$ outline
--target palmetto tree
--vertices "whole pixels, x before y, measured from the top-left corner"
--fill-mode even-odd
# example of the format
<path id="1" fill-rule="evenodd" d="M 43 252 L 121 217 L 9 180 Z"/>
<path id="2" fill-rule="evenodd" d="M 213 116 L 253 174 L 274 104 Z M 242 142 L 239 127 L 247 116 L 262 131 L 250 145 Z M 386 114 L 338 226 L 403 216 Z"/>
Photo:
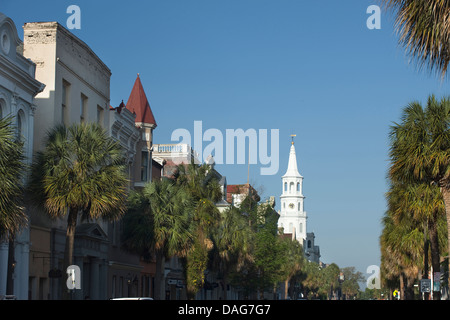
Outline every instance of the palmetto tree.
<path id="1" fill-rule="evenodd" d="M 420 258 L 423 254 L 423 234 L 416 224 L 410 220 L 395 224 L 392 211 L 388 210 L 382 220 L 383 226 L 383 230 L 380 239 L 380 244 L 382 256 L 381 263 L 381 271 L 384 281 L 391 279 L 398 279 L 400 283 L 401 295 L 401 299 L 412 299 L 412 287 L 414 279 L 417 277 L 421 264 Z"/>
<path id="2" fill-rule="evenodd" d="M 449 126 L 450 122 L 450 100 L 444 98 L 439 101 L 433 96 L 429 96 L 425 109 L 418 102 L 414 102 L 408 105 L 403 111 L 401 122 L 393 126 L 390 133 L 391 141 L 391 147 L 390 151 L 391 165 L 389 172 L 390 177 L 394 183 L 402 183 L 406 184 L 421 183 L 427 185 L 435 185 L 439 187 L 442 194 L 444 203 L 447 220 L 447 227 L 450 231 L 450 130 Z M 447 233 L 448 241 L 447 247 L 450 247 L 450 233 Z"/>
<path id="3" fill-rule="evenodd" d="M 399 43 L 404 46 L 409 54 L 418 61 L 419 67 L 427 67 L 430 71 L 434 71 L 443 77 L 446 73 L 450 59 L 450 2 L 446 0 L 382 0 L 388 9 L 393 9 L 396 17 L 396 27 L 399 34 Z"/>
<path id="4" fill-rule="evenodd" d="M 237 208 L 233 206 L 222 212 L 217 228 L 213 229 L 212 237 L 214 242 L 213 261 L 213 267 L 221 277 L 223 285 L 223 299 L 227 300 L 227 294 L 228 276 L 233 272 L 239 272 L 241 267 L 247 262 L 253 261 L 252 252 L 252 243 L 253 233 L 249 225 L 247 217 Z"/>
<path id="5" fill-rule="evenodd" d="M 37 154 L 33 163 L 30 188 L 36 202 L 42 205 L 52 218 L 58 218 L 67 217 L 67 226 L 64 259 L 64 269 L 72 264 L 75 233 L 78 218 L 87 219 L 118 219 L 124 213 L 128 182 L 123 165 L 123 152 L 118 142 L 109 137 L 106 132 L 100 125 L 93 123 L 87 124 L 75 124 L 69 127 L 57 126 L 49 132 L 45 144 L 45 149 Z"/>
<path id="6" fill-rule="evenodd" d="M 0 118 L 0 241 L 8 238 L 8 264 L 6 290 L 6 294 L 13 294 L 13 278 L 14 244 L 16 235 L 27 223 L 28 219 L 22 204 L 24 163 L 23 144 L 17 135 L 13 126 L 11 117 Z"/>
<path id="7" fill-rule="evenodd" d="M 213 168 L 211 165 L 206 164 L 198 165 L 192 162 L 190 165 L 179 165 L 175 177 L 177 185 L 187 191 L 193 200 L 193 214 L 192 218 L 191 231 L 194 236 L 192 245 L 186 257 L 186 266 L 187 292 L 189 298 L 193 298 L 199 289 L 203 287 L 205 279 L 204 274 L 208 265 L 208 252 L 213 248 L 212 235 L 212 231 L 217 227 L 220 218 L 219 211 L 215 205 L 222 197 L 222 192 Z"/>
<path id="8" fill-rule="evenodd" d="M 124 218 L 124 242 L 126 247 L 143 255 L 150 253 L 155 253 L 156 257 L 156 268 L 155 299 L 163 299 L 164 281 L 164 268 L 165 258 L 175 256 L 173 255 L 185 256 L 191 245 L 193 236 L 190 232 L 190 225 L 192 218 L 192 202 L 188 193 L 183 189 L 179 187 L 172 181 L 167 179 L 156 180 L 146 185 L 142 191 L 138 192 L 132 192 L 128 203 L 129 209 Z"/>
<path id="9" fill-rule="evenodd" d="M 17 233 L 27 222 L 27 216 L 20 201 L 23 193 L 22 186 L 22 181 L 24 169 L 23 143 L 16 137 L 15 131 L 12 125 L 12 118 L 0 118 L 0 240 Z"/>
<path id="10" fill-rule="evenodd" d="M 288 289 L 291 288 L 290 296 L 293 297 L 293 286 L 289 287 L 289 282 L 300 272 L 302 268 L 305 264 L 305 259 L 304 255 L 303 246 L 297 241 L 292 239 L 286 238 L 280 238 L 280 242 L 285 245 L 283 247 L 286 253 L 286 259 L 281 268 L 284 278 L 284 298 L 287 299 L 289 294 L 288 293 Z"/>
<path id="11" fill-rule="evenodd" d="M 423 250 L 419 252 L 424 258 L 420 259 L 419 255 L 414 256 L 417 261 L 416 264 L 419 265 L 419 261 L 423 260 L 423 274 L 427 278 L 428 268 L 428 248 L 430 248 L 431 254 L 431 263 L 434 270 L 440 270 L 440 255 L 443 246 L 445 252 L 445 246 L 440 239 L 440 233 L 447 233 L 438 226 L 444 221 L 445 215 L 444 206 L 441 193 L 436 185 L 425 184 L 411 184 L 407 185 L 401 184 L 393 184 L 390 190 L 387 194 L 390 215 L 397 229 L 401 228 L 405 229 L 407 226 L 411 229 L 407 239 L 403 240 L 405 244 L 410 239 L 412 235 L 416 236 L 422 234 L 422 246 Z M 434 299 L 439 300 L 439 292 L 433 295 Z M 412 248 L 405 248 L 405 252 L 411 252 Z"/>

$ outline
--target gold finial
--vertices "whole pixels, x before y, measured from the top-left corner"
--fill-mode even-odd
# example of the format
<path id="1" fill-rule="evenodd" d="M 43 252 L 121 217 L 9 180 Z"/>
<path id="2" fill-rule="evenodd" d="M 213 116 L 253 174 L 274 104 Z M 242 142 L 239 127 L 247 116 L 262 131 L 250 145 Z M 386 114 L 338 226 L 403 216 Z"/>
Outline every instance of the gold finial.
<path id="1" fill-rule="evenodd" d="M 291 141 L 292 145 L 294 145 L 294 137 L 296 137 L 296 134 L 291 134 L 292 142 Z"/>

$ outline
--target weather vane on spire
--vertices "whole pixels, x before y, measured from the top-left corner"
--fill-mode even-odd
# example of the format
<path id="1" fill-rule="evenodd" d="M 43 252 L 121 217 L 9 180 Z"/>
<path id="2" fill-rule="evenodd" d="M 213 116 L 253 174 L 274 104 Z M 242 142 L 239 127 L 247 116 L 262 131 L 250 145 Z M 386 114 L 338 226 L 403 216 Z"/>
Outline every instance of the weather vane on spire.
<path id="1" fill-rule="evenodd" d="M 294 143 L 294 137 L 296 137 L 296 134 L 291 134 L 292 142 L 292 146 Z"/>

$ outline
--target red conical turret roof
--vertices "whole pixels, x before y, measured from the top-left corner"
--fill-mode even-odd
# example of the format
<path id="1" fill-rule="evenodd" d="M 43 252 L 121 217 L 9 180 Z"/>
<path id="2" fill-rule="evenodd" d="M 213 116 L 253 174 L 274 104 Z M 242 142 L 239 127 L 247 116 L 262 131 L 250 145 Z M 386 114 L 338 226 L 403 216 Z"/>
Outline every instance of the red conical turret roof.
<path id="1" fill-rule="evenodd" d="M 156 127 L 156 122 L 148 101 L 138 74 L 135 82 L 126 105 L 127 109 L 136 114 L 135 122 L 138 123 L 152 124 Z"/>

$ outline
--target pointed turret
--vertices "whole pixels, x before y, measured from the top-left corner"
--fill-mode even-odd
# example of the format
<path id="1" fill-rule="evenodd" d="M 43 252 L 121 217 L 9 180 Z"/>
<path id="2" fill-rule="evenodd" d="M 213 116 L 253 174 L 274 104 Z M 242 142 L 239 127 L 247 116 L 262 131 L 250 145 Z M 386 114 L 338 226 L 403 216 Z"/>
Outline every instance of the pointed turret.
<path id="1" fill-rule="evenodd" d="M 126 105 L 127 109 L 136 114 L 135 122 L 143 125 L 147 125 L 151 127 L 156 127 L 157 125 L 149 103 L 144 90 L 138 74 L 135 82 Z"/>

